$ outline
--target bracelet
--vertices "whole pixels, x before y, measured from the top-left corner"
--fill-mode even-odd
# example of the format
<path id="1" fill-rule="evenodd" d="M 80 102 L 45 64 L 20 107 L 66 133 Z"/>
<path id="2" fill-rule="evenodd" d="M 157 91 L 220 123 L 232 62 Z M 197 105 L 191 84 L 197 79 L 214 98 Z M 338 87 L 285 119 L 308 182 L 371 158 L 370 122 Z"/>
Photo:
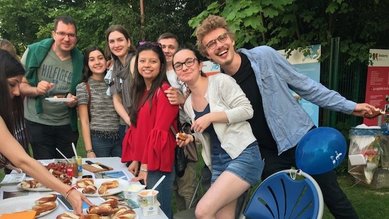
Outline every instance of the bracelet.
<path id="1" fill-rule="evenodd" d="M 140 171 L 143 172 L 148 172 L 148 170 L 144 168 L 140 168 Z"/>
<path id="2" fill-rule="evenodd" d="M 76 190 L 77 187 L 74 185 L 75 186 L 71 186 L 69 190 L 65 193 L 65 199 L 67 199 L 70 194 L 72 190 Z"/>
<path id="3" fill-rule="evenodd" d="M 86 150 L 86 153 L 92 153 L 93 152 L 94 153 L 93 149 L 89 149 L 91 150 Z"/>

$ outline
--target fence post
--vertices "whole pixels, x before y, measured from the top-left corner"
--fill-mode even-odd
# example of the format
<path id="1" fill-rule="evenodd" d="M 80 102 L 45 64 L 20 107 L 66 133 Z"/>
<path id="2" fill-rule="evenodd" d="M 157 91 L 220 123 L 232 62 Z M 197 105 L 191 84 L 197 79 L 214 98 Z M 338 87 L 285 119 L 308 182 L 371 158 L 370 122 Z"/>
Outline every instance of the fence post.
<path id="1" fill-rule="evenodd" d="M 339 58 L 340 38 L 336 37 L 331 39 L 330 46 L 329 68 L 328 81 L 328 88 L 332 90 L 338 90 L 339 72 Z M 336 125 L 336 113 L 329 110 L 326 110 L 323 112 L 324 116 L 323 125 L 333 127 L 337 126 Z"/>

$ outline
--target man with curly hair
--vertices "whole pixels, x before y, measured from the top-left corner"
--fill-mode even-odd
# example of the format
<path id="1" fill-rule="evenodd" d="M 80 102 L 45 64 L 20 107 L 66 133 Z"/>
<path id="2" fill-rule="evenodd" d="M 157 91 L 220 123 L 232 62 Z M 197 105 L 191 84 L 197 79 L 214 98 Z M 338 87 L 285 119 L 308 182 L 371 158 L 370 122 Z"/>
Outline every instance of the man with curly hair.
<path id="1" fill-rule="evenodd" d="M 259 46 L 250 50 L 244 49 L 235 50 L 235 38 L 224 18 L 219 16 L 210 15 L 196 29 L 197 44 L 201 53 L 221 66 L 222 71 L 235 79 L 250 100 L 254 110 L 254 116 L 249 121 L 259 145 L 262 156 L 265 160 L 265 165 L 262 177 L 263 179 L 278 171 L 296 166 L 295 155 L 296 146 L 305 134 L 315 126 L 311 119 L 290 93 L 291 89 L 307 100 L 325 108 L 357 116 L 372 117 L 376 116 L 376 108 L 366 103 L 356 103 L 345 98 L 335 91 L 328 89 L 321 84 L 299 73 L 289 64 L 285 58 L 272 48 L 267 46 Z M 326 173 L 313 176 L 320 186 L 323 193 L 325 203 L 333 215 L 337 218 L 359 218 L 350 202 L 337 183 L 336 172 L 333 170 Z"/>

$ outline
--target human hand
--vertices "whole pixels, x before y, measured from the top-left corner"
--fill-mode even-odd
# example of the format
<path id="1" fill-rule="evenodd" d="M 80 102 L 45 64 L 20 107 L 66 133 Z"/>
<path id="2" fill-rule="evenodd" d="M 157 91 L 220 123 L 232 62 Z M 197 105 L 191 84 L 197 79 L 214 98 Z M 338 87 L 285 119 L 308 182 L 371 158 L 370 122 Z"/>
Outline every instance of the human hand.
<path id="1" fill-rule="evenodd" d="M 130 165 L 128 167 L 128 171 L 131 172 L 135 177 L 138 173 L 139 165 L 139 162 L 137 161 L 132 161 Z"/>
<path id="2" fill-rule="evenodd" d="M 128 115 L 123 119 L 125 123 L 126 123 L 128 127 L 131 126 L 131 121 L 129 116 Z"/>
<path id="3" fill-rule="evenodd" d="M 181 147 L 185 146 L 194 141 L 194 136 L 190 134 L 185 134 L 187 133 L 179 132 L 181 133 L 177 133 L 176 138 L 176 142 L 179 147 Z"/>
<path id="4" fill-rule="evenodd" d="M 83 201 L 87 203 L 90 206 L 95 205 L 89 201 L 90 200 L 86 198 L 85 195 L 84 195 L 77 190 L 76 189 L 72 189 L 74 190 L 71 190 L 67 198 L 68 202 L 69 201 L 73 208 L 74 213 L 78 215 L 80 215 L 83 213 L 82 204 Z"/>
<path id="5" fill-rule="evenodd" d="M 87 158 L 96 158 L 96 155 L 94 151 L 91 151 L 87 153 Z"/>
<path id="6" fill-rule="evenodd" d="M 355 108 L 352 114 L 356 116 L 360 116 L 362 117 L 371 119 L 385 113 L 382 110 L 371 105 L 366 103 L 358 103 Z"/>
<path id="7" fill-rule="evenodd" d="M 68 93 L 66 97 L 66 98 L 70 98 L 72 100 L 65 102 L 65 105 L 71 108 L 75 107 L 76 106 L 78 101 L 77 96 L 75 96 L 70 93 Z"/>
<path id="8" fill-rule="evenodd" d="M 135 177 L 130 181 L 138 181 L 142 182 L 143 181 L 146 186 L 147 184 L 147 178 L 148 172 L 146 171 L 140 171 L 137 177 Z"/>
<path id="9" fill-rule="evenodd" d="M 53 83 L 51 83 L 47 81 L 41 80 L 43 81 L 40 81 L 37 85 L 36 90 L 36 94 L 37 96 L 44 95 L 51 89 L 54 88 L 55 84 Z"/>
<path id="10" fill-rule="evenodd" d="M 183 94 L 179 91 L 179 89 L 172 87 L 171 87 L 164 91 L 168 99 L 170 104 L 175 105 L 179 105 L 184 103 L 185 102 L 185 98 Z"/>
<path id="11" fill-rule="evenodd" d="M 204 115 L 195 120 L 192 124 L 191 129 L 195 131 L 196 132 L 202 133 L 211 123 L 211 121 L 209 115 L 211 114 L 208 114 Z"/>

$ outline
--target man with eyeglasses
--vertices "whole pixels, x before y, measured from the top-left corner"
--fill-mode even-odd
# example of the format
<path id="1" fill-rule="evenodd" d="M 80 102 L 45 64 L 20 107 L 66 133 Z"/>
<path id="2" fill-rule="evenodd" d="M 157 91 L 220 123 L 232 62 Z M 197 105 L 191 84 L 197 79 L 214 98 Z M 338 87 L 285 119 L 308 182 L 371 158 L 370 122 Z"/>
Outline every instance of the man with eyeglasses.
<path id="1" fill-rule="evenodd" d="M 26 96 L 24 107 L 24 112 L 29 133 L 34 158 L 39 159 L 44 159 L 61 158 L 61 156 L 56 150 L 57 147 L 66 157 L 71 158 L 74 154 L 72 148 L 72 143 L 76 144 L 78 139 L 77 122 L 77 113 L 76 111 L 77 99 L 75 95 L 76 89 L 76 85 L 81 82 L 82 78 L 83 60 L 83 54 L 76 48 L 77 38 L 77 30 L 75 22 L 70 16 L 60 16 L 55 19 L 52 34 L 52 38 L 48 38 L 36 43 L 29 45 L 21 60 L 25 67 L 26 73 L 20 88 L 22 94 Z"/>
<path id="2" fill-rule="evenodd" d="M 290 93 L 290 88 L 304 98 L 322 107 L 349 114 L 371 118 L 378 115 L 375 107 L 365 103 L 358 104 L 348 100 L 335 91 L 327 89 L 322 85 L 297 72 L 278 52 L 267 46 L 260 46 L 250 50 L 244 49 L 236 50 L 234 35 L 230 30 L 225 19 L 218 16 L 210 15 L 196 29 L 197 44 L 202 54 L 220 65 L 224 73 L 233 77 L 243 90 L 253 106 L 254 112 L 253 118 L 249 120 L 254 134 L 258 141 L 261 154 L 265 161 L 265 166 L 262 177 L 263 179 L 278 171 L 291 168 L 296 166 L 295 157 L 295 146 L 308 131 L 315 127 L 308 115 Z M 318 183 L 323 193 L 324 200 L 331 213 L 337 218 L 359 218 L 346 196 L 338 185 L 335 170 L 326 173 L 312 176 Z"/>
<path id="3" fill-rule="evenodd" d="M 167 65 L 167 69 L 166 74 L 171 87 L 167 90 L 165 92 L 171 104 L 181 105 L 185 102 L 186 96 L 186 88 L 182 82 L 178 80 L 176 73 L 173 68 L 172 60 L 175 53 L 179 48 L 179 43 L 178 38 L 174 33 L 167 32 L 160 35 L 157 41 L 160 45 L 164 53 Z M 181 211 L 190 208 L 191 206 L 192 197 L 194 196 L 196 187 L 196 166 L 197 162 L 192 161 L 188 161 L 185 171 L 182 176 L 177 176 L 175 180 L 175 189 L 176 206 L 178 211 Z M 180 107 L 179 115 L 180 125 L 181 127 L 186 123 L 190 123 L 190 119 Z"/>

